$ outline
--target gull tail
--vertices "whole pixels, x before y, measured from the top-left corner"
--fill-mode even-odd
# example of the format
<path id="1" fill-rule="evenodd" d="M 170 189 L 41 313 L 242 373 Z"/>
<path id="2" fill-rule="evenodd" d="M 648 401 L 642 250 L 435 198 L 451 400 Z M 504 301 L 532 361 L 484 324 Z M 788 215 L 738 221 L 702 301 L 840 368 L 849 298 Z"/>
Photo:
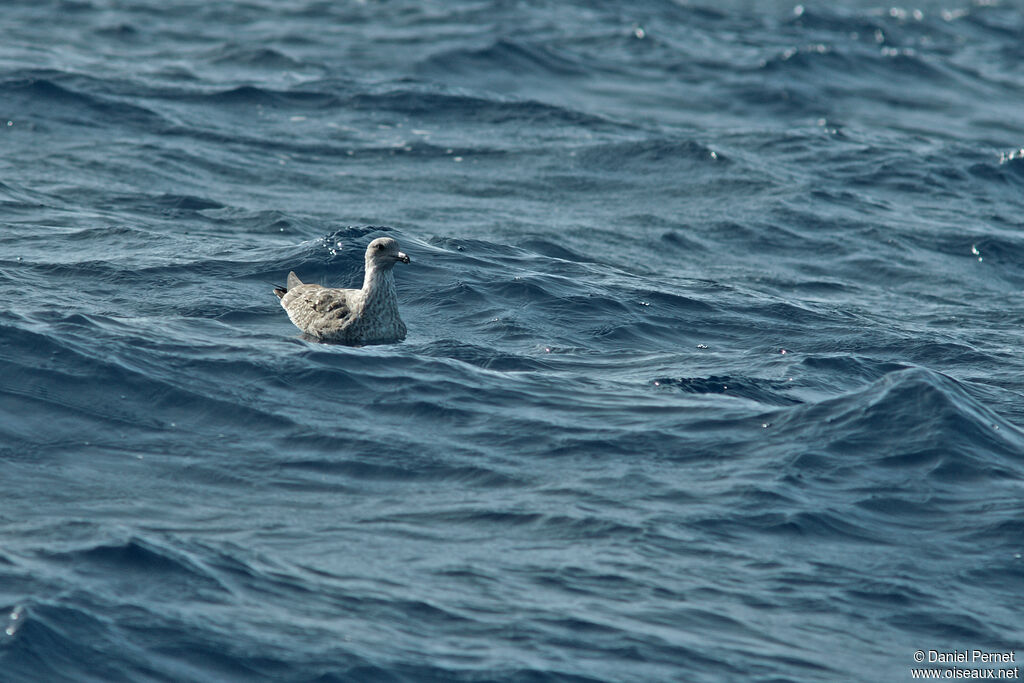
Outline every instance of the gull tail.
<path id="1" fill-rule="evenodd" d="M 286 286 L 274 286 L 274 292 L 279 298 L 283 298 L 288 290 L 299 285 L 303 284 L 293 271 L 288 274 Z"/>

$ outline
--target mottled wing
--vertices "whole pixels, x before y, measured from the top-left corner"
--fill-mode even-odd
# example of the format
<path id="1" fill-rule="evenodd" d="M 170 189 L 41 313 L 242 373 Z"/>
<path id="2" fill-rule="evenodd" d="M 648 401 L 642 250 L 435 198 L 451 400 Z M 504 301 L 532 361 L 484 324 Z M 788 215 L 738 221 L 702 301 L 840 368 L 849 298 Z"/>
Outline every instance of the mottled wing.
<path id="1" fill-rule="evenodd" d="M 329 318 L 338 319 L 346 318 L 351 313 L 348 299 L 343 289 L 330 289 L 321 287 L 306 294 L 308 303 L 318 315 Z"/>
<path id="2" fill-rule="evenodd" d="M 347 290 L 325 288 L 319 285 L 303 284 L 288 290 L 282 300 L 282 304 L 292 321 L 304 332 L 317 336 L 331 335 L 336 333 L 346 322 L 352 311 L 347 294 Z"/>

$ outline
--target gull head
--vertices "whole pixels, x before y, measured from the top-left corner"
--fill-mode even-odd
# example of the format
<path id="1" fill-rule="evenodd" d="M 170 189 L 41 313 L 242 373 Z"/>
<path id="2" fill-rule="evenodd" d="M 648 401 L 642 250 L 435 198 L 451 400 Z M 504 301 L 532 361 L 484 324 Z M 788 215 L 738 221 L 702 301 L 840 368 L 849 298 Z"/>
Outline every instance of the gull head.
<path id="1" fill-rule="evenodd" d="M 397 241 L 389 237 L 381 237 L 374 240 L 368 245 L 365 258 L 367 266 L 391 268 L 399 261 L 408 264 L 411 260 L 406 254 L 400 251 Z"/>

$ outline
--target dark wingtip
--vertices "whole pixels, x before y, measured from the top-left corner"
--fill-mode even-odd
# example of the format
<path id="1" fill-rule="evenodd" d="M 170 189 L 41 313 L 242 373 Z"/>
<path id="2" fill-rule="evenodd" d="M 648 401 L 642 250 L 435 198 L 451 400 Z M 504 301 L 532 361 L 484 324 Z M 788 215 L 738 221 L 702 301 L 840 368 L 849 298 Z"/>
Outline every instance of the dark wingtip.
<path id="1" fill-rule="evenodd" d="M 283 298 L 286 293 L 287 293 L 287 289 L 283 287 L 275 287 L 273 291 L 279 298 Z"/>

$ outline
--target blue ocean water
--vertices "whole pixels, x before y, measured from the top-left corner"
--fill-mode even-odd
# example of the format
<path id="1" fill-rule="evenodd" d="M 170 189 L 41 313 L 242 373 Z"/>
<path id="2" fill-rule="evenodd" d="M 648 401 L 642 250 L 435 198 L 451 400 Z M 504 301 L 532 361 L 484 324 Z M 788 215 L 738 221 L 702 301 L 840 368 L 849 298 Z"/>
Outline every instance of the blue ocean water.
<path id="1" fill-rule="evenodd" d="M 277 1 L 11 0 L 0 13 L 0 465 L 0 679 L 7 681 L 909 681 L 916 649 L 1013 651 L 1024 643 L 1024 430 L 1024 13 L 1013 1 L 925 0 L 904 8 L 869 2 L 793 2 Z M 358 349 L 302 340 L 270 291 L 289 272 L 335 287 L 359 284 L 364 246 L 375 236 L 393 235 L 413 261 L 396 269 L 406 342 Z"/>

